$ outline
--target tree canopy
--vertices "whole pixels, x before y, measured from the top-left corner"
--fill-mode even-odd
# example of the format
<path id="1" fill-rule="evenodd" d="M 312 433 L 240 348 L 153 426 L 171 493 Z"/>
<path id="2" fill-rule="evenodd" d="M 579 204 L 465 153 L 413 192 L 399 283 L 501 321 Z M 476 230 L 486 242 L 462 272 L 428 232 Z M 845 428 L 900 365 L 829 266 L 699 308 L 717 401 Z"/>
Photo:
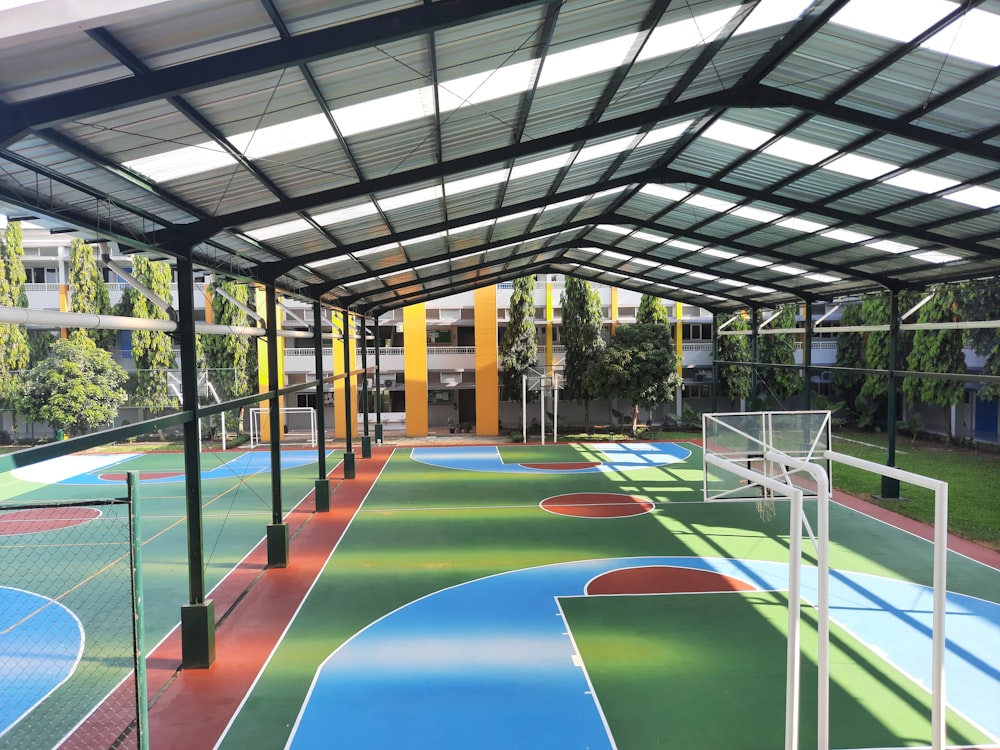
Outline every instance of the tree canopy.
<path id="1" fill-rule="evenodd" d="M 625 398 L 632 404 L 632 431 L 637 430 L 640 407 L 650 409 L 672 401 L 680 379 L 676 371 L 676 355 L 669 327 L 654 323 L 620 324 L 608 345 L 587 371 L 588 388 L 608 399 Z"/>
<path id="2" fill-rule="evenodd" d="M 499 364 L 504 376 L 504 381 L 509 393 L 515 398 L 521 398 L 521 379 L 523 374 L 537 362 L 537 332 L 535 324 L 534 290 L 535 286 L 535 275 L 517 278 L 513 284 L 507 325 L 499 344 Z"/>
<path id="3" fill-rule="evenodd" d="M 859 332 L 842 332 L 837 334 L 837 346 L 835 366 L 839 368 L 861 368 L 865 367 L 864 352 L 864 335 Z M 859 393 L 865 380 L 865 375 L 857 372 L 849 372 L 835 371 L 830 389 L 839 397 L 852 404 Z M 863 323 L 862 304 L 846 304 L 842 309 L 840 321 L 841 326 L 858 326 Z"/>
<path id="4" fill-rule="evenodd" d="M 247 336 L 239 336 L 219 334 L 200 334 L 198 338 L 210 381 L 223 401 L 227 401 L 250 395 L 254 389 L 250 377 L 251 339 Z M 246 312 L 221 294 L 213 294 L 211 300 L 212 313 L 215 322 L 222 325 L 245 326 L 250 325 L 250 319 Z M 244 305 L 249 305 L 250 293 L 247 285 L 231 281 L 218 281 L 216 287 Z M 226 422 L 231 425 L 239 425 L 238 417 Z"/>
<path id="5" fill-rule="evenodd" d="M 71 312 L 105 315 L 110 313 L 111 308 L 109 292 L 98 268 L 93 248 L 81 239 L 73 237 L 70 248 L 69 283 L 71 295 L 69 308 Z M 117 337 L 117 332 L 108 330 L 88 329 L 86 334 L 101 347 L 111 349 Z"/>
<path id="6" fill-rule="evenodd" d="M 973 321 L 994 319 L 1000 309 L 1000 279 L 993 277 L 963 284 L 959 298 L 959 314 L 962 319 Z M 965 331 L 968 344 L 977 354 L 985 359 L 982 371 L 985 375 L 1000 376 L 1000 328 L 972 328 Z M 1000 396 L 1000 383 L 987 383 L 977 392 L 980 398 L 986 400 L 994 400 Z"/>
<path id="7" fill-rule="evenodd" d="M 16 324 L 0 323 L 0 403 L 12 407 L 16 402 L 22 383 L 22 371 L 29 366 L 30 354 L 26 327 Z M 23 235 L 20 221 L 12 221 L 7 224 L 0 246 L 0 305 L 12 307 L 27 307 L 26 274 L 23 263 Z"/>
<path id="8" fill-rule="evenodd" d="M 759 362 L 784 366 L 762 368 L 760 379 L 771 395 L 779 398 L 801 392 L 802 380 L 797 370 L 789 365 L 795 365 L 795 339 L 793 334 L 787 333 L 760 334 L 760 349 Z M 770 327 L 774 329 L 790 329 L 796 327 L 796 311 L 794 305 L 785 305 L 780 310 L 777 316 L 771 323 Z"/>
<path id="9" fill-rule="evenodd" d="M 589 282 L 573 277 L 567 277 L 561 300 L 562 315 L 561 340 L 565 348 L 563 394 L 567 398 L 583 403 L 585 428 L 588 432 L 590 427 L 589 402 L 598 395 L 590 390 L 586 378 L 587 368 L 605 346 L 602 336 L 603 326 L 603 312 L 599 294 Z"/>
<path id="10" fill-rule="evenodd" d="M 49 358 L 36 365 L 28 375 L 19 406 L 24 415 L 33 421 L 48 423 L 54 430 L 63 429 L 71 436 L 83 434 L 98 427 L 112 423 L 127 395 L 123 387 L 128 375 L 113 359 L 110 353 L 100 348 L 82 330 L 76 330 L 67 338 L 53 342 Z"/>
<path id="11" fill-rule="evenodd" d="M 653 295 L 643 294 L 640 300 L 640 304 L 636 316 L 636 324 L 653 323 L 668 326 L 670 325 L 669 309 L 661 298 Z"/>
<path id="12" fill-rule="evenodd" d="M 906 362 L 906 368 L 913 371 L 933 373 L 966 373 L 962 332 L 955 329 L 937 328 L 926 330 L 918 330 L 913 333 L 912 347 Z M 961 381 L 948 379 L 909 377 L 903 380 L 903 391 L 910 403 L 921 401 L 925 403 L 947 407 L 961 402 L 964 392 L 964 385 Z M 939 323 L 959 320 L 955 287 L 938 287 L 929 301 L 919 309 L 918 323 Z"/>
<path id="13" fill-rule="evenodd" d="M 747 364 L 728 364 L 719 366 L 719 392 L 739 407 L 741 401 L 750 397 L 752 380 L 751 353 L 750 336 L 745 334 L 731 335 L 717 335 L 719 340 L 717 350 L 719 360 Z M 731 331 L 748 331 L 750 327 L 745 316 L 741 314 L 735 317 L 727 328 Z M 724 324 L 728 318 L 719 315 L 716 319 L 717 326 Z"/>
<path id="14" fill-rule="evenodd" d="M 165 371 L 177 368 L 170 337 L 166 332 L 137 330 L 132 332 L 132 349 L 136 370 L 136 384 L 132 402 L 135 406 L 156 409 L 163 409 L 178 406 L 178 400 L 168 389 Z M 172 272 L 168 263 L 160 261 L 151 261 L 142 256 L 137 255 L 132 257 L 134 278 L 169 305 L 172 301 L 171 286 Z M 130 286 L 123 294 L 117 308 L 117 314 L 145 319 L 168 320 L 167 313 Z"/>

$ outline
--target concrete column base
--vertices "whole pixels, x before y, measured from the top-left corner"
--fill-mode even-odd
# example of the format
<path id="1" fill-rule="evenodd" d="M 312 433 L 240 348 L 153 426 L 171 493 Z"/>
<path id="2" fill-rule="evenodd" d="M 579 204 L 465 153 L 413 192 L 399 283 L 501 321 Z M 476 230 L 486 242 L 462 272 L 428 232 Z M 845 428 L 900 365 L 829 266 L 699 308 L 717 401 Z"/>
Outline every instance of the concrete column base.
<path id="1" fill-rule="evenodd" d="M 344 479 L 353 479 L 356 477 L 355 458 L 355 454 L 352 452 L 345 452 L 343 459 Z"/>
<path id="2" fill-rule="evenodd" d="M 370 436 L 366 435 L 361 437 L 362 454 L 362 458 L 372 458 L 372 441 Z"/>
<path id="3" fill-rule="evenodd" d="M 287 523 L 280 523 L 278 524 L 268 524 L 267 529 L 266 538 L 267 544 L 268 568 L 282 568 L 287 567 L 289 556 L 289 535 Z"/>
<path id="4" fill-rule="evenodd" d="M 330 508 L 330 479 L 318 479 L 315 483 L 315 508 L 316 512 L 321 513 L 329 512 Z"/>
<path id="5" fill-rule="evenodd" d="M 181 610 L 182 664 L 183 669 L 207 669 L 215 662 L 215 622 L 213 601 L 208 600 L 203 603 L 182 605 Z"/>

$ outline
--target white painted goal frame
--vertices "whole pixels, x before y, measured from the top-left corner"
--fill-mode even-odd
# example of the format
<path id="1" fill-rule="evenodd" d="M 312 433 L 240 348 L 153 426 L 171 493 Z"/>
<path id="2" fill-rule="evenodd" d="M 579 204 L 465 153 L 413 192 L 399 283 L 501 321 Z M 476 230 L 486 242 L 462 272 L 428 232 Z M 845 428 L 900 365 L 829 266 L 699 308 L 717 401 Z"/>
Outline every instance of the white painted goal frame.
<path id="1" fill-rule="evenodd" d="M 817 558 L 818 704 L 817 750 L 829 750 L 829 507 L 831 488 L 829 464 L 825 470 L 816 460 L 836 462 L 932 490 L 935 496 L 932 629 L 931 749 L 944 750 L 946 729 L 945 656 L 945 615 L 946 607 L 948 486 L 945 482 L 833 451 L 829 446 L 816 448 L 809 456 L 794 456 L 775 450 L 764 439 L 760 454 L 763 472 L 746 465 L 746 456 L 730 450 L 729 455 L 713 453 L 707 441 L 710 427 L 728 429 L 724 421 L 733 414 L 704 414 L 703 418 L 704 472 L 708 475 L 709 468 L 729 473 L 770 493 L 772 498 L 788 499 L 790 503 L 789 556 L 789 595 L 786 700 L 785 750 L 798 750 L 800 690 L 800 623 L 803 526 L 815 546 Z M 813 481 L 817 507 L 817 529 L 814 535 L 803 513 L 805 490 L 792 480 L 796 472 L 806 473 Z M 706 478 L 705 501 L 746 501 L 760 498 L 709 496 Z M 789 412 L 740 413 L 741 418 L 759 416 L 766 424 L 770 416 Z M 757 438 L 737 429 L 739 439 Z M 825 412 L 828 436 L 829 412 Z"/>
<path id="2" fill-rule="evenodd" d="M 317 421 L 315 407 L 281 407 L 278 412 L 285 417 L 300 414 L 307 414 L 309 418 L 309 430 L 308 434 L 309 444 L 314 447 L 317 445 Z M 250 408 L 250 449 L 255 448 L 271 441 L 264 439 L 261 428 L 261 415 L 271 413 L 268 408 Z M 303 435 L 307 433 L 289 430 L 289 435 Z M 283 424 L 288 425 L 287 418 Z M 283 434 L 282 439 L 286 439 Z"/>

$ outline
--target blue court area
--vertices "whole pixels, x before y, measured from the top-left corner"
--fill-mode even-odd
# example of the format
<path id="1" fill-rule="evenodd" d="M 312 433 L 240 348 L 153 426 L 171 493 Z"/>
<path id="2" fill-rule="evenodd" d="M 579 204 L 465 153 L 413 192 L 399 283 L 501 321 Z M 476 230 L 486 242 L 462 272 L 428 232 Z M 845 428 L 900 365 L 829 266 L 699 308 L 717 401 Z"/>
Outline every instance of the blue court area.
<path id="1" fill-rule="evenodd" d="M 760 591 L 788 590 L 787 564 L 749 560 L 650 557 L 572 562 L 510 572 L 466 583 L 419 599 L 373 623 L 332 653 L 319 670 L 292 735 L 290 748 L 319 748 L 332 731 L 349 747 L 406 747 L 409 740 L 445 723 L 450 727 L 446 748 L 558 747 L 615 748 L 559 605 L 559 598 L 584 596 L 587 583 L 604 573 L 640 566 L 665 566 L 709 570 L 744 580 Z M 831 583 L 831 618 L 920 684 L 930 685 L 931 590 L 925 586 L 852 572 L 834 571 Z M 995 702 L 1000 674 L 994 662 L 1000 650 L 1000 604 L 950 593 L 947 608 L 949 700 L 952 707 L 996 737 L 1000 737 L 1000 713 Z M 802 595 L 811 602 L 817 599 L 816 569 L 806 568 Z M 482 701 L 483 693 L 495 696 L 499 707 Z"/>
<path id="2" fill-rule="evenodd" d="M 0 695 L 5 696 L 0 703 L 0 737 L 13 725 L 47 697 L 75 672 L 83 653 L 84 635 L 82 624 L 72 612 L 61 604 L 47 597 L 0 585 Z"/>

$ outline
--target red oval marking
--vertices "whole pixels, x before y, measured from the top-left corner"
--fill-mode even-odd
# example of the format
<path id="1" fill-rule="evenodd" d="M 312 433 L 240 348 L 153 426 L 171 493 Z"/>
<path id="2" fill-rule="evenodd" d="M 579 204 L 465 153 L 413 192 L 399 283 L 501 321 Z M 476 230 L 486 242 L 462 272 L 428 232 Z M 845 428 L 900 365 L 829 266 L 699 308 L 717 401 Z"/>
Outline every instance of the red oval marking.
<path id="1" fill-rule="evenodd" d="M 520 465 L 530 468 L 545 470 L 554 470 L 552 471 L 565 470 L 563 471 L 591 468 L 601 465 L 600 462 L 567 462 L 563 463 L 524 463 Z"/>
<path id="2" fill-rule="evenodd" d="M 617 518 L 638 515 L 651 511 L 655 506 L 651 501 L 630 495 L 611 493 L 570 493 L 547 498 L 540 503 L 543 509 L 556 514 L 584 518 Z"/>
<path id="3" fill-rule="evenodd" d="M 601 575 L 591 581 L 586 588 L 586 593 L 592 595 L 651 594 L 686 593 L 720 593 L 738 591 L 753 591 L 757 589 L 747 582 L 714 571 L 664 566 L 644 566 L 613 571 Z"/>
<path id="4" fill-rule="evenodd" d="M 151 471 L 149 472 L 139 472 L 139 479 L 155 479 L 182 476 L 183 472 L 174 471 L 156 472 Z M 127 472 L 119 472 L 115 473 L 103 473 L 99 475 L 99 478 L 105 481 L 126 481 L 127 477 Z"/>
<path id="5" fill-rule="evenodd" d="M 10 536 L 44 532 L 72 527 L 88 522 L 97 518 L 101 515 L 99 511 L 93 508 L 79 507 L 53 507 L 47 508 L 29 509 L 0 513 L 0 536 Z"/>

